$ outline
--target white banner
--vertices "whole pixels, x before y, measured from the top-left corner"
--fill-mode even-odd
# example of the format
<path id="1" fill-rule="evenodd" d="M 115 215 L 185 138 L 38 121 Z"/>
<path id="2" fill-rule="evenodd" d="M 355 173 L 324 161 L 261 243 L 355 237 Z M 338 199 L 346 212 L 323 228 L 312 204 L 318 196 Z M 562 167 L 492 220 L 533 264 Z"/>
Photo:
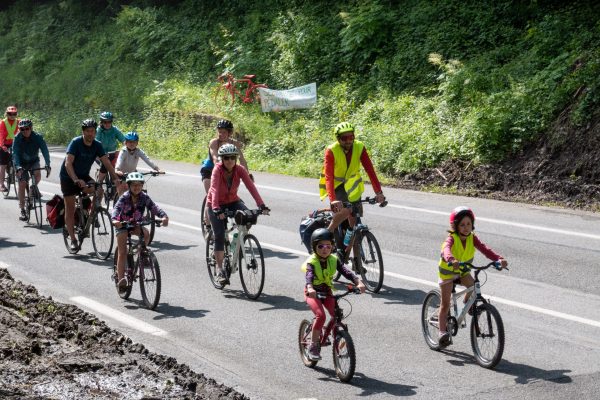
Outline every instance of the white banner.
<path id="1" fill-rule="evenodd" d="M 317 95 L 316 83 L 310 83 L 310 84 L 287 90 L 275 90 L 264 88 L 259 88 L 262 110 L 264 112 L 268 112 L 272 111 L 277 112 L 286 110 L 308 108 L 312 106 L 316 103 Z"/>

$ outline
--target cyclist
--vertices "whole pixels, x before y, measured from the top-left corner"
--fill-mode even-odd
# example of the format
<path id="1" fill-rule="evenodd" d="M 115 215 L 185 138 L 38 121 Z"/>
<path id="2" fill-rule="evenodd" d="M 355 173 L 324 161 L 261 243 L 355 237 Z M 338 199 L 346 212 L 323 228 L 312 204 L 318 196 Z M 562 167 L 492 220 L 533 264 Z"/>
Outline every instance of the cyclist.
<path id="1" fill-rule="evenodd" d="M 146 208 L 150 209 L 153 215 L 159 216 L 162 220 L 163 226 L 167 226 L 169 219 L 166 213 L 143 191 L 144 179 L 143 175 L 138 172 L 132 172 L 127 175 L 126 180 L 129 190 L 122 195 L 115 204 L 112 214 L 112 221 L 116 229 L 118 258 L 117 263 L 118 284 L 118 289 L 120 293 L 126 290 L 128 284 L 127 279 L 124 275 L 127 256 L 127 231 L 123 226 L 122 222 L 127 221 L 142 222 L 146 212 Z M 148 230 L 144 227 L 137 226 L 131 233 L 135 235 L 141 236 L 140 228 L 144 229 L 144 237 L 147 246 L 150 236 Z"/>
<path id="2" fill-rule="evenodd" d="M 222 270 L 222 266 L 224 257 L 225 225 L 225 210 L 235 211 L 248 209 L 237 193 L 241 180 L 250 192 L 258 207 L 262 209 L 264 214 L 268 215 L 269 209 L 265 205 L 256 187 L 250 177 L 246 168 L 236 164 L 236 160 L 240 153 L 235 145 L 228 143 L 223 145 L 219 148 L 217 153 L 220 160 L 215 166 L 212 173 L 211 184 L 207 197 L 207 208 L 214 235 L 215 245 L 215 258 L 217 262 L 217 281 L 222 284 L 227 284 L 229 283 Z"/>
<path id="3" fill-rule="evenodd" d="M 438 265 L 438 273 L 441 296 L 441 303 L 438 316 L 439 324 L 439 345 L 446 347 L 450 341 L 450 333 L 446 331 L 447 327 L 446 317 L 448 314 L 453 283 L 454 280 L 459 280 L 463 286 L 470 287 L 474 285 L 474 280 L 470 273 L 459 270 L 459 262 L 472 262 L 477 249 L 491 260 L 501 262 L 501 269 L 508 265 L 506 260 L 484 244 L 473 232 L 474 228 L 475 216 L 470 208 L 463 206 L 458 206 L 450 213 L 450 228 L 449 233 L 441 248 L 441 258 Z M 470 293 L 466 293 L 464 303 L 468 301 Z M 468 314 L 473 314 L 471 309 Z"/>
<path id="4" fill-rule="evenodd" d="M 148 157 L 144 151 L 137 147 L 139 140 L 139 135 L 136 131 L 126 132 L 124 136 L 125 140 L 125 145 L 119 152 L 115 167 L 116 174 L 122 177 L 127 176 L 128 173 L 136 171 L 138 162 L 140 158 L 155 171 L 160 172 L 159 167 L 151 160 Z M 127 183 L 119 185 L 118 190 L 118 195 L 121 196 L 127 189 Z"/>
<path id="5" fill-rule="evenodd" d="M 327 228 L 318 228 L 311 234 L 311 245 L 313 252 L 303 264 L 302 269 L 305 274 L 305 300 L 315 315 L 315 319 L 313 325 L 308 357 L 314 361 L 321 359 L 319 346 L 320 342 L 320 334 L 326 319 L 325 308 L 332 317 L 334 316 L 335 302 L 333 295 L 333 277 L 338 271 L 348 279 L 356 284 L 362 294 L 366 289 L 360 278 L 347 268 L 341 262 L 336 256 L 332 254 L 333 246 L 333 235 Z M 326 295 L 325 299 L 321 300 L 317 298 L 317 293 Z"/>
<path id="6" fill-rule="evenodd" d="M 321 201 L 329 196 L 330 206 L 335 215 L 327 229 L 333 232 L 340 223 L 348 219 L 351 227 L 355 225 L 355 219 L 351 214 L 351 210 L 343 206 L 343 202 L 355 203 L 359 201 L 364 190 L 364 186 L 360 171 L 361 164 L 367 173 L 375 192 L 377 203 L 381 203 L 386 199 L 365 146 L 361 141 L 355 140 L 354 127 L 350 122 L 342 122 L 333 129 L 337 141 L 328 146 L 325 151 L 324 164 L 319 183 Z M 359 202 L 357 206 L 361 209 Z"/>
<path id="7" fill-rule="evenodd" d="M 6 169 L 10 159 L 10 154 L 8 150 L 12 145 L 14 137 L 18 133 L 17 129 L 19 120 L 17 117 L 18 111 L 16 106 L 7 106 L 5 113 L 5 118 L 0 121 L 0 191 L 5 192 L 9 191 L 4 185 Z"/>
<path id="8" fill-rule="evenodd" d="M 114 117 L 112 113 L 108 111 L 100 112 L 100 124 L 96 130 L 96 139 L 101 143 L 105 153 L 108 155 L 108 158 L 114 168 L 118 153 L 117 148 L 117 141 L 122 143 L 126 140 L 123 134 L 116 126 L 113 126 L 113 121 Z M 107 171 L 106 167 L 101 163 L 97 181 L 103 182 Z"/>
<path id="9" fill-rule="evenodd" d="M 25 202 L 25 186 L 29 178 L 29 172 L 24 170 L 40 168 L 39 152 L 41 151 L 45 161 L 45 168 L 48 177 L 50 170 L 50 158 L 47 144 L 41 135 L 33 131 L 33 125 L 31 119 L 22 119 L 18 125 L 20 134 L 16 136 L 13 142 L 13 159 L 19 183 L 18 195 L 19 199 L 19 206 L 21 211 L 20 220 L 27 221 L 27 215 L 24 208 Z M 32 172 L 37 186 L 41 179 L 41 174 L 39 170 Z M 39 190 L 34 191 L 32 186 L 31 195 L 35 197 L 41 197 Z"/>
<path id="10" fill-rule="evenodd" d="M 97 123 L 94 119 L 87 119 L 81 122 L 82 135 L 75 138 L 71 141 L 67 148 L 67 154 L 61 166 L 60 175 L 61 190 L 64 196 L 65 210 L 65 224 L 71 239 L 71 243 L 70 247 L 75 252 L 78 248 L 78 243 L 74 234 L 74 225 L 75 195 L 78 195 L 83 190 L 88 193 L 92 192 L 93 188 L 84 189 L 86 184 L 94 181 L 89 175 L 91 167 L 96 159 L 99 158 L 101 163 L 104 165 L 115 182 L 118 178 L 113 167 L 108 158 L 99 141 L 95 140 Z"/>

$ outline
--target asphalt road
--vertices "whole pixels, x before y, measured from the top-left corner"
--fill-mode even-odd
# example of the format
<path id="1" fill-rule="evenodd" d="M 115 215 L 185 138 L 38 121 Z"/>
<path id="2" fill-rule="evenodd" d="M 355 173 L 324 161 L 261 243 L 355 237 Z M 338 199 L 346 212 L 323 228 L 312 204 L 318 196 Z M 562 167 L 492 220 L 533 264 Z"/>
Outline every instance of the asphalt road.
<path id="1" fill-rule="evenodd" d="M 157 311 L 144 309 L 138 287 L 134 289 L 131 301 L 120 300 L 110 279 L 112 262 L 93 259 L 91 241 L 86 241 L 79 256 L 68 255 L 59 230 L 26 226 L 18 220 L 17 202 L 13 199 L 0 200 L 0 266 L 7 267 L 15 278 L 36 285 L 41 293 L 60 301 L 74 303 L 106 320 L 108 324 L 160 353 L 167 354 L 253 398 L 278 399 L 391 398 L 401 396 L 428 399 L 441 399 L 474 396 L 480 399 L 566 398 L 595 399 L 600 388 L 600 282 L 597 275 L 599 267 L 600 217 L 593 213 L 385 188 L 389 207 L 365 206 L 364 222 L 373 230 L 383 249 L 386 272 L 383 290 L 377 295 L 348 296 L 353 311 L 347 320 L 357 351 L 357 369 L 352 384 L 341 384 L 335 376 L 330 348 L 323 349 L 323 359 L 314 370 L 304 367 L 298 355 L 296 338 L 300 320 L 313 316 L 302 298 L 303 277 L 300 266 L 306 255 L 297 231 L 301 216 L 320 206 L 316 180 L 260 173 L 254 173 L 260 192 L 273 213 L 259 219 L 259 224 L 251 229 L 264 248 L 267 273 L 264 291 L 257 301 L 246 300 L 237 275 L 227 289 L 219 292 L 209 282 L 204 259 L 205 245 L 199 230 L 200 206 L 203 192 L 196 165 L 161 161 L 160 165 L 168 174 L 148 181 L 148 192 L 169 214 L 172 224 L 157 231 L 155 245 L 163 276 L 163 291 Z M 506 345 L 503 359 L 494 371 L 483 369 L 474 362 L 467 329 L 461 330 L 450 348 L 442 353 L 429 350 L 423 339 L 419 322 L 422 299 L 435 285 L 440 245 L 445 237 L 449 210 L 460 204 L 471 206 L 477 215 L 476 231 L 481 239 L 508 259 L 510 272 L 489 272 L 482 290 L 498 308 L 505 323 Z M 45 201 L 59 191 L 58 175 L 61 153 L 53 153 L 53 174 L 40 185 Z M 250 195 L 243 191 L 242 198 L 253 205 Z M 475 260 L 486 262 L 480 254 Z"/>

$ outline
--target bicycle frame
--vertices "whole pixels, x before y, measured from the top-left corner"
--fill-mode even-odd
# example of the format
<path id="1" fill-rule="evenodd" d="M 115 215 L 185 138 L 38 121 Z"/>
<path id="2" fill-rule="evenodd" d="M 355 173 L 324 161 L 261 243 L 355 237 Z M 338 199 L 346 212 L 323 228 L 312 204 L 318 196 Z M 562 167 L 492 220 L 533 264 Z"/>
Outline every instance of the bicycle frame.
<path id="1" fill-rule="evenodd" d="M 237 261 L 240 256 L 240 251 L 243 258 L 245 255 L 245 248 L 240 244 L 244 242 L 245 237 L 248 233 L 248 228 L 245 226 L 240 226 L 236 224 L 234 218 L 233 213 L 231 216 L 227 216 L 231 223 L 230 227 L 226 229 L 225 235 L 226 239 L 225 244 L 225 259 L 229 260 L 230 271 L 232 275 L 238 271 L 238 265 Z M 235 231 L 237 229 L 238 235 L 236 245 L 231 254 L 230 247 L 229 234 Z"/>

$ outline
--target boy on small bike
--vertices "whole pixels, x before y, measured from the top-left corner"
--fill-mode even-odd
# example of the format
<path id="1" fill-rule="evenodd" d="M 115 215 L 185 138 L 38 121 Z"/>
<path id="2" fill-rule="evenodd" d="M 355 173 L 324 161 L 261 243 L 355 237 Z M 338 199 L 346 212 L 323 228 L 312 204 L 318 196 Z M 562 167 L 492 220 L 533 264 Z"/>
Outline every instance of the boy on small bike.
<path id="1" fill-rule="evenodd" d="M 121 294 L 126 290 L 128 283 L 125 274 L 125 265 L 127 257 L 127 229 L 123 227 L 123 222 L 142 222 L 146 213 L 146 208 L 150 209 L 153 216 L 156 215 L 162 219 L 163 226 L 167 226 L 169 219 L 166 213 L 143 191 L 144 179 L 143 175 L 138 172 L 128 173 L 126 181 L 130 189 L 122 195 L 115 204 L 112 214 L 112 220 L 113 224 L 116 229 L 118 258 L 117 263 L 118 289 Z M 147 246 L 150 236 L 148 230 L 144 227 L 137 226 L 131 233 L 140 237 L 143 228 L 145 241 Z"/>
<path id="2" fill-rule="evenodd" d="M 119 152 L 115 167 L 116 174 L 122 177 L 126 177 L 128 174 L 137 170 L 137 166 L 140 158 L 150 167 L 155 171 L 160 172 L 159 167 L 148 157 L 144 151 L 137 147 L 139 140 L 139 135 L 136 131 L 126 132 L 125 137 L 125 145 Z M 123 183 L 118 186 L 118 192 L 119 198 L 127 189 L 127 183 Z"/>
<path id="3" fill-rule="evenodd" d="M 474 280 L 469 271 L 460 271 L 460 262 L 472 262 L 475 254 L 475 249 L 479 251 L 492 261 L 497 261 L 501 262 L 501 268 L 505 268 L 508 264 L 506 260 L 484 244 L 473 232 L 474 228 L 475 216 L 471 208 L 460 206 L 454 209 L 450 215 L 450 227 L 449 234 L 441 248 L 441 258 L 438 265 L 438 273 L 441 296 L 441 303 L 438 316 L 439 326 L 439 344 L 444 347 L 450 344 L 450 334 L 447 330 L 447 316 L 449 311 L 451 294 L 454 280 L 459 280 L 462 285 L 468 288 L 473 286 Z M 468 301 L 471 293 L 466 293 L 464 303 Z M 468 314 L 473 314 L 471 309 Z"/>
<path id="4" fill-rule="evenodd" d="M 346 278 L 355 283 L 363 294 L 366 289 L 360 278 L 342 264 L 336 256 L 332 254 L 334 237 L 328 229 L 320 228 L 314 231 L 311 236 L 311 245 L 313 252 L 301 267 L 305 274 L 306 283 L 305 286 L 305 300 L 315 315 L 315 319 L 312 328 L 311 343 L 308 356 L 312 361 L 320 360 L 320 337 L 321 331 L 326 319 L 324 307 L 329 313 L 333 318 L 335 306 L 335 300 L 333 296 L 333 278 L 338 270 Z M 322 300 L 317 297 L 317 294 L 327 296 Z"/>

